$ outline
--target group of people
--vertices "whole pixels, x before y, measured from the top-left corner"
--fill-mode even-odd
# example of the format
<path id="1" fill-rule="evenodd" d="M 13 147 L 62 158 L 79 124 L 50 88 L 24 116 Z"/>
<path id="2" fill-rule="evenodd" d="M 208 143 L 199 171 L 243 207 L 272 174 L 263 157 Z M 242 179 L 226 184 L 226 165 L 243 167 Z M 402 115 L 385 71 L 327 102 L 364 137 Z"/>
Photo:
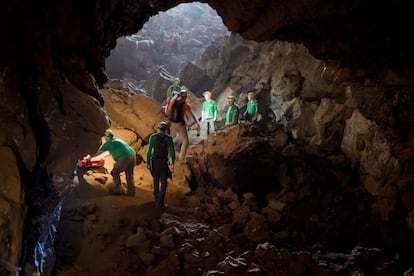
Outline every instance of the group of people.
<path id="1" fill-rule="evenodd" d="M 174 145 L 174 140 L 170 133 L 176 134 L 181 140 L 181 146 L 178 158 L 179 161 L 185 163 L 185 157 L 189 142 L 187 127 L 188 114 L 190 115 L 196 125 L 197 135 L 199 135 L 202 127 L 202 133 L 208 135 L 216 130 L 215 123 L 217 119 L 217 102 L 213 100 L 211 91 L 205 91 L 203 95 L 205 99 L 202 106 L 201 119 L 201 125 L 190 106 L 186 101 L 188 92 L 180 87 L 180 79 L 176 78 L 173 83 L 167 90 L 165 112 L 167 120 L 159 123 L 157 132 L 152 134 L 149 138 L 148 147 L 146 156 L 147 166 L 153 177 L 153 185 L 154 199 L 158 207 L 165 207 L 165 196 L 167 187 L 168 179 L 172 177 L 172 172 L 176 159 Z M 114 194 L 123 194 L 121 186 L 120 173 L 125 172 L 127 184 L 127 196 L 135 196 L 134 173 L 134 167 L 136 160 L 136 153 L 134 149 L 124 141 L 115 137 L 112 131 L 109 128 L 105 133 L 105 142 L 94 156 L 99 156 L 104 157 L 110 153 L 115 161 L 111 174 L 115 185 Z M 228 106 L 226 114 L 225 125 L 234 125 L 239 123 L 240 117 L 240 111 L 239 107 L 235 102 L 236 100 L 234 96 L 227 96 Z M 243 114 L 243 119 L 254 122 L 257 118 L 257 101 L 253 92 L 248 93 L 248 99 L 246 110 Z"/>
<path id="2" fill-rule="evenodd" d="M 185 157 L 189 142 L 187 127 L 188 116 L 192 116 L 191 117 L 196 125 L 197 134 L 199 137 L 201 127 L 197 117 L 193 111 L 191 107 L 186 101 L 188 94 L 187 90 L 181 88 L 180 84 L 180 80 L 176 78 L 171 86 L 167 90 L 167 98 L 165 108 L 165 115 L 167 119 L 171 133 L 180 138 L 181 142 L 181 146 L 179 155 L 178 159 L 184 163 L 185 161 Z"/>
<path id="3" fill-rule="evenodd" d="M 171 175 L 172 167 L 175 162 L 175 151 L 173 141 L 170 135 L 166 133 L 168 126 L 166 122 L 161 122 L 158 126 L 158 132 L 151 135 L 149 139 L 147 154 L 147 166 L 153 176 L 154 192 L 155 201 L 158 207 L 164 208 L 165 197 L 167 185 L 167 179 L 172 177 Z M 104 158 L 110 154 L 115 162 L 111 171 L 114 184 L 112 192 L 115 195 L 124 195 L 121 183 L 120 174 L 124 171 L 127 184 L 127 195 L 135 198 L 134 168 L 136 161 L 136 151 L 127 143 L 121 139 L 116 137 L 111 129 L 106 129 L 104 136 L 105 141 L 94 155 L 94 158 Z M 170 169 L 170 164 L 172 165 Z"/>
<path id="4" fill-rule="evenodd" d="M 239 107 L 235 102 L 235 97 L 233 96 L 229 96 L 227 97 L 228 103 L 228 109 L 226 115 L 226 120 L 225 124 L 227 125 L 231 125 L 238 124 L 240 120 L 240 111 Z M 257 120 L 258 105 L 257 101 L 253 92 L 249 92 L 247 96 L 249 98 L 248 99 L 245 112 L 243 114 L 243 119 L 248 121 L 253 122 Z"/>
<path id="5" fill-rule="evenodd" d="M 208 135 L 216 130 L 215 123 L 217 119 L 217 102 L 213 100 L 211 91 L 206 91 L 203 93 L 204 99 L 201 115 L 201 133 Z M 226 116 L 225 125 L 234 125 L 240 123 L 240 109 L 236 102 L 236 98 L 231 95 L 227 97 L 228 105 Z M 247 103 L 245 112 L 242 114 L 242 118 L 247 121 L 253 122 L 257 120 L 258 107 L 258 103 L 255 96 L 255 93 L 249 92 L 247 96 Z M 187 91 L 181 89 L 179 78 L 175 78 L 173 84 L 167 89 L 167 103 L 165 113 L 168 114 L 168 103 L 171 103 L 170 99 L 175 96 L 182 99 L 182 93 L 184 93 L 187 98 Z M 197 125 L 197 129 L 199 132 L 200 125 L 190 107 L 187 110 Z M 183 138 L 185 139 L 183 154 L 188 145 L 188 133 Z M 185 124 L 186 116 L 183 116 L 183 121 Z M 180 158 L 183 157 L 180 153 Z"/>

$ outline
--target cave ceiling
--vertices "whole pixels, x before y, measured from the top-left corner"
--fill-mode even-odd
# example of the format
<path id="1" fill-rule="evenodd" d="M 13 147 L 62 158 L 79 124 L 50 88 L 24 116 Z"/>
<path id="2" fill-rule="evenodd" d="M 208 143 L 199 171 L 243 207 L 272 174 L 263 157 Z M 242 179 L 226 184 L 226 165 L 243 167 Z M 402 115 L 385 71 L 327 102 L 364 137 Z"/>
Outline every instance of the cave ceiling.
<path id="1" fill-rule="evenodd" d="M 284 1 L 270 0 L 252 1 L 248 0 L 234 1 L 211 0 L 206 2 L 216 10 L 229 30 L 240 34 L 246 39 L 259 41 L 274 40 L 280 40 L 304 44 L 315 57 L 324 60 L 338 60 L 346 66 L 357 68 L 362 68 L 368 71 L 380 71 L 387 69 L 398 71 L 405 71 L 413 66 L 413 58 L 411 53 L 413 44 L 406 38 L 409 33 L 410 19 L 409 9 L 406 1 L 338 1 L 322 0 L 300 1 Z M 135 13 L 131 15 L 131 9 L 125 9 L 120 13 L 121 17 L 127 20 L 114 36 L 135 33 L 155 11 L 166 10 L 176 5 L 179 1 L 149 1 L 151 8 L 137 8 Z M 122 20 L 117 23 L 115 19 L 110 25 L 122 24 Z M 143 18 L 141 22 L 130 20 L 133 18 Z M 113 44 L 105 49 L 106 54 Z M 105 33 L 113 33 L 108 28 Z"/>
<path id="2" fill-rule="evenodd" d="M 259 41 L 278 40 L 300 43 L 306 46 L 314 56 L 325 61 L 334 60 L 348 67 L 361 69 L 373 74 L 388 70 L 403 73 L 410 79 L 413 65 L 412 42 L 409 38 L 410 14 L 407 1 L 339 1 L 325 0 L 291 1 L 265 0 L 258 1 L 244 0 L 233 1 L 211 0 L 199 2 L 207 3 L 217 11 L 230 31 L 239 33 L 246 39 Z M 149 1 L 134 0 L 82 1 L 46 1 L 6 0 L 0 4 L 1 30 L 3 37 L 1 59 L 2 63 L 20 61 L 38 65 L 52 61 L 59 70 L 69 73 L 69 78 L 86 90 L 90 90 L 77 72 L 90 72 L 101 86 L 106 80 L 104 72 L 105 59 L 115 46 L 118 37 L 136 33 L 150 17 L 180 4 L 194 1 L 153 0 Z"/>

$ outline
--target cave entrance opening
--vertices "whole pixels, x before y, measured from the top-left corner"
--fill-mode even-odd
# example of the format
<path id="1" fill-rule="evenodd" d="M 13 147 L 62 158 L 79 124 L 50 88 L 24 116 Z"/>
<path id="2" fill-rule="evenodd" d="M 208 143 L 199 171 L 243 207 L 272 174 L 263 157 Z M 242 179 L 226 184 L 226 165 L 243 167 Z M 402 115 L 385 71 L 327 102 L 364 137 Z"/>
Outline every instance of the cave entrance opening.
<path id="1" fill-rule="evenodd" d="M 207 4 L 196 2 L 179 5 L 171 9 L 150 18 L 140 31 L 133 35 L 119 38 L 116 46 L 111 52 L 106 61 L 106 73 L 110 79 L 119 79 L 125 81 L 135 91 L 146 94 L 159 101 L 148 88 L 145 84 L 153 75 L 160 75 L 169 82 L 175 77 L 179 76 L 180 72 L 187 64 L 196 62 L 196 60 L 205 49 L 218 38 L 230 34 L 227 28 L 223 23 L 221 17 Z"/>

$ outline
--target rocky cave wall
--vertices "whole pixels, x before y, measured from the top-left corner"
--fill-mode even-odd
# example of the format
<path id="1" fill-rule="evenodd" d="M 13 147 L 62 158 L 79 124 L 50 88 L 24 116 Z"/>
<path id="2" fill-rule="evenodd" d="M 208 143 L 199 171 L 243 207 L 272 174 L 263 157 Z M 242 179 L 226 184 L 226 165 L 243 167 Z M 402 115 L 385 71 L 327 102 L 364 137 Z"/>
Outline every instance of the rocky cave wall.
<path id="1" fill-rule="evenodd" d="M 21 262 L 30 262 L 36 247 L 46 239 L 44 232 L 53 223 L 49 216 L 53 213 L 72 178 L 72 167 L 78 157 L 97 148 L 102 131 L 109 125 L 98 90 L 107 80 L 104 70 L 105 59 L 119 37 L 137 32 L 150 16 L 186 1 L 47 1 L 41 3 L 27 0 L 13 1 L 5 0 L 0 5 L 2 45 L 0 55 L 0 94 L 2 99 L 0 113 L 0 149 L 2 156 L 0 171 L 1 185 L 0 208 L 1 212 L 0 223 L 0 262 L 16 266 Z M 412 161 L 413 151 L 412 116 L 406 107 L 399 112 L 397 106 L 412 107 L 413 67 L 412 42 L 407 41 L 410 16 L 407 1 L 355 1 L 342 3 L 329 1 L 229 1 L 211 0 L 202 2 L 209 3 L 218 13 L 231 31 L 240 33 L 245 38 L 260 41 L 279 39 L 304 44 L 314 56 L 326 61 L 329 70 L 324 71 L 324 78 L 333 82 L 359 81 L 365 83 L 361 112 L 367 118 L 377 123 L 394 142 L 391 150 L 402 164 Z M 374 111 L 385 104 L 388 108 L 382 114 Z"/>

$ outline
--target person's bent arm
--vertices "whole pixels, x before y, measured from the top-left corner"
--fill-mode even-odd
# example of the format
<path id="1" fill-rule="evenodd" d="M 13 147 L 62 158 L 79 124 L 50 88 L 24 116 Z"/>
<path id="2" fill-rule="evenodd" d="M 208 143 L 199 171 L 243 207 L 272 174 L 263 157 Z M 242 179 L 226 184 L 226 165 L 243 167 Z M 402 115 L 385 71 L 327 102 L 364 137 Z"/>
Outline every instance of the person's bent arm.
<path id="1" fill-rule="evenodd" d="M 256 101 L 255 106 L 255 113 L 253 119 L 255 122 L 257 120 L 258 110 L 258 104 Z"/>
<path id="2" fill-rule="evenodd" d="M 237 120 L 238 112 L 240 111 L 237 111 L 233 113 L 232 118 L 231 124 L 233 124 L 231 125 L 237 124 Z"/>
<path id="3" fill-rule="evenodd" d="M 197 126 L 197 132 L 199 136 L 200 129 L 200 125 L 198 120 L 196 116 L 192 110 L 191 109 L 189 110 L 192 117 Z"/>
<path id="4" fill-rule="evenodd" d="M 171 85 L 167 90 L 167 94 L 166 92 L 167 96 L 166 94 L 167 98 L 167 99 L 172 97 L 172 92 L 173 88 Z"/>
<path id="5" fill-rule="evenodd" d="M 203 102 L 201 112 L 201 121 L 204 121 L 207 116 L 206 104 L 205 103 L 207 102 Z"/>
<path id="6" fill-rule="evenodd" d="M 154 136 L 156 135 L 151 135 L 149 139 L 149 142 L 147 151 L 146 160 L 148 169 L 149 168 L 151 159 L 152 159 L 153 149 L 156 137 Z"/>
<path id="7" fill-rule="evenodd" d="M 216 121 L 217 117 L 217 105 L 215 102 L 214 107 L 214 112 L 213 121 Z"/>
<path id="8" fill-rule="evenodd" d="M 101 158 L 102 159 L 103 159 L 109 155 L 110 155 L 109 149 L 108 146 L 109 145 L 108 142 L 105 142 L 105 143 L 101 145 L 97 151 L 92 157 L 92 158 L 97 159 Z"/>
<path id="9" fill-rule="evenodd" d="M 257 114 L 258 110 L 258 105 L 257 100 L 254 105 L 255 116 Z"/>
<path id="10" fill-rule="evenodd" d="M 175 161 L 175 151 L 173 141 L 171 136 L 168 136 L 167 139 L 166 139 L 169 152 L 171 159 L 171 164 L 174 165 Z"/>
<path id="11" fill-rule="evenodd" d="M 206 111 L 203 109 L 201 113 L 201 121 L 204 121 L 206 117 Z"/>
<path id="12" fill-rule="evenodd" d="M 201 130 L 199 122 L 195 115 L 192 111 L 191 109 L 191 114 L 193 118 L 197 125 L 197 136 L 200 136 L 200 128 Z"/>
<path id="13" fill-rule="evenodd" d="M 110 152 L 105 150 L 106 151 L 98 150 L 92 157 L 92 158 L 97 159 L 103 159 L 107 157 L 109 154 L 110 156 Z"/>

